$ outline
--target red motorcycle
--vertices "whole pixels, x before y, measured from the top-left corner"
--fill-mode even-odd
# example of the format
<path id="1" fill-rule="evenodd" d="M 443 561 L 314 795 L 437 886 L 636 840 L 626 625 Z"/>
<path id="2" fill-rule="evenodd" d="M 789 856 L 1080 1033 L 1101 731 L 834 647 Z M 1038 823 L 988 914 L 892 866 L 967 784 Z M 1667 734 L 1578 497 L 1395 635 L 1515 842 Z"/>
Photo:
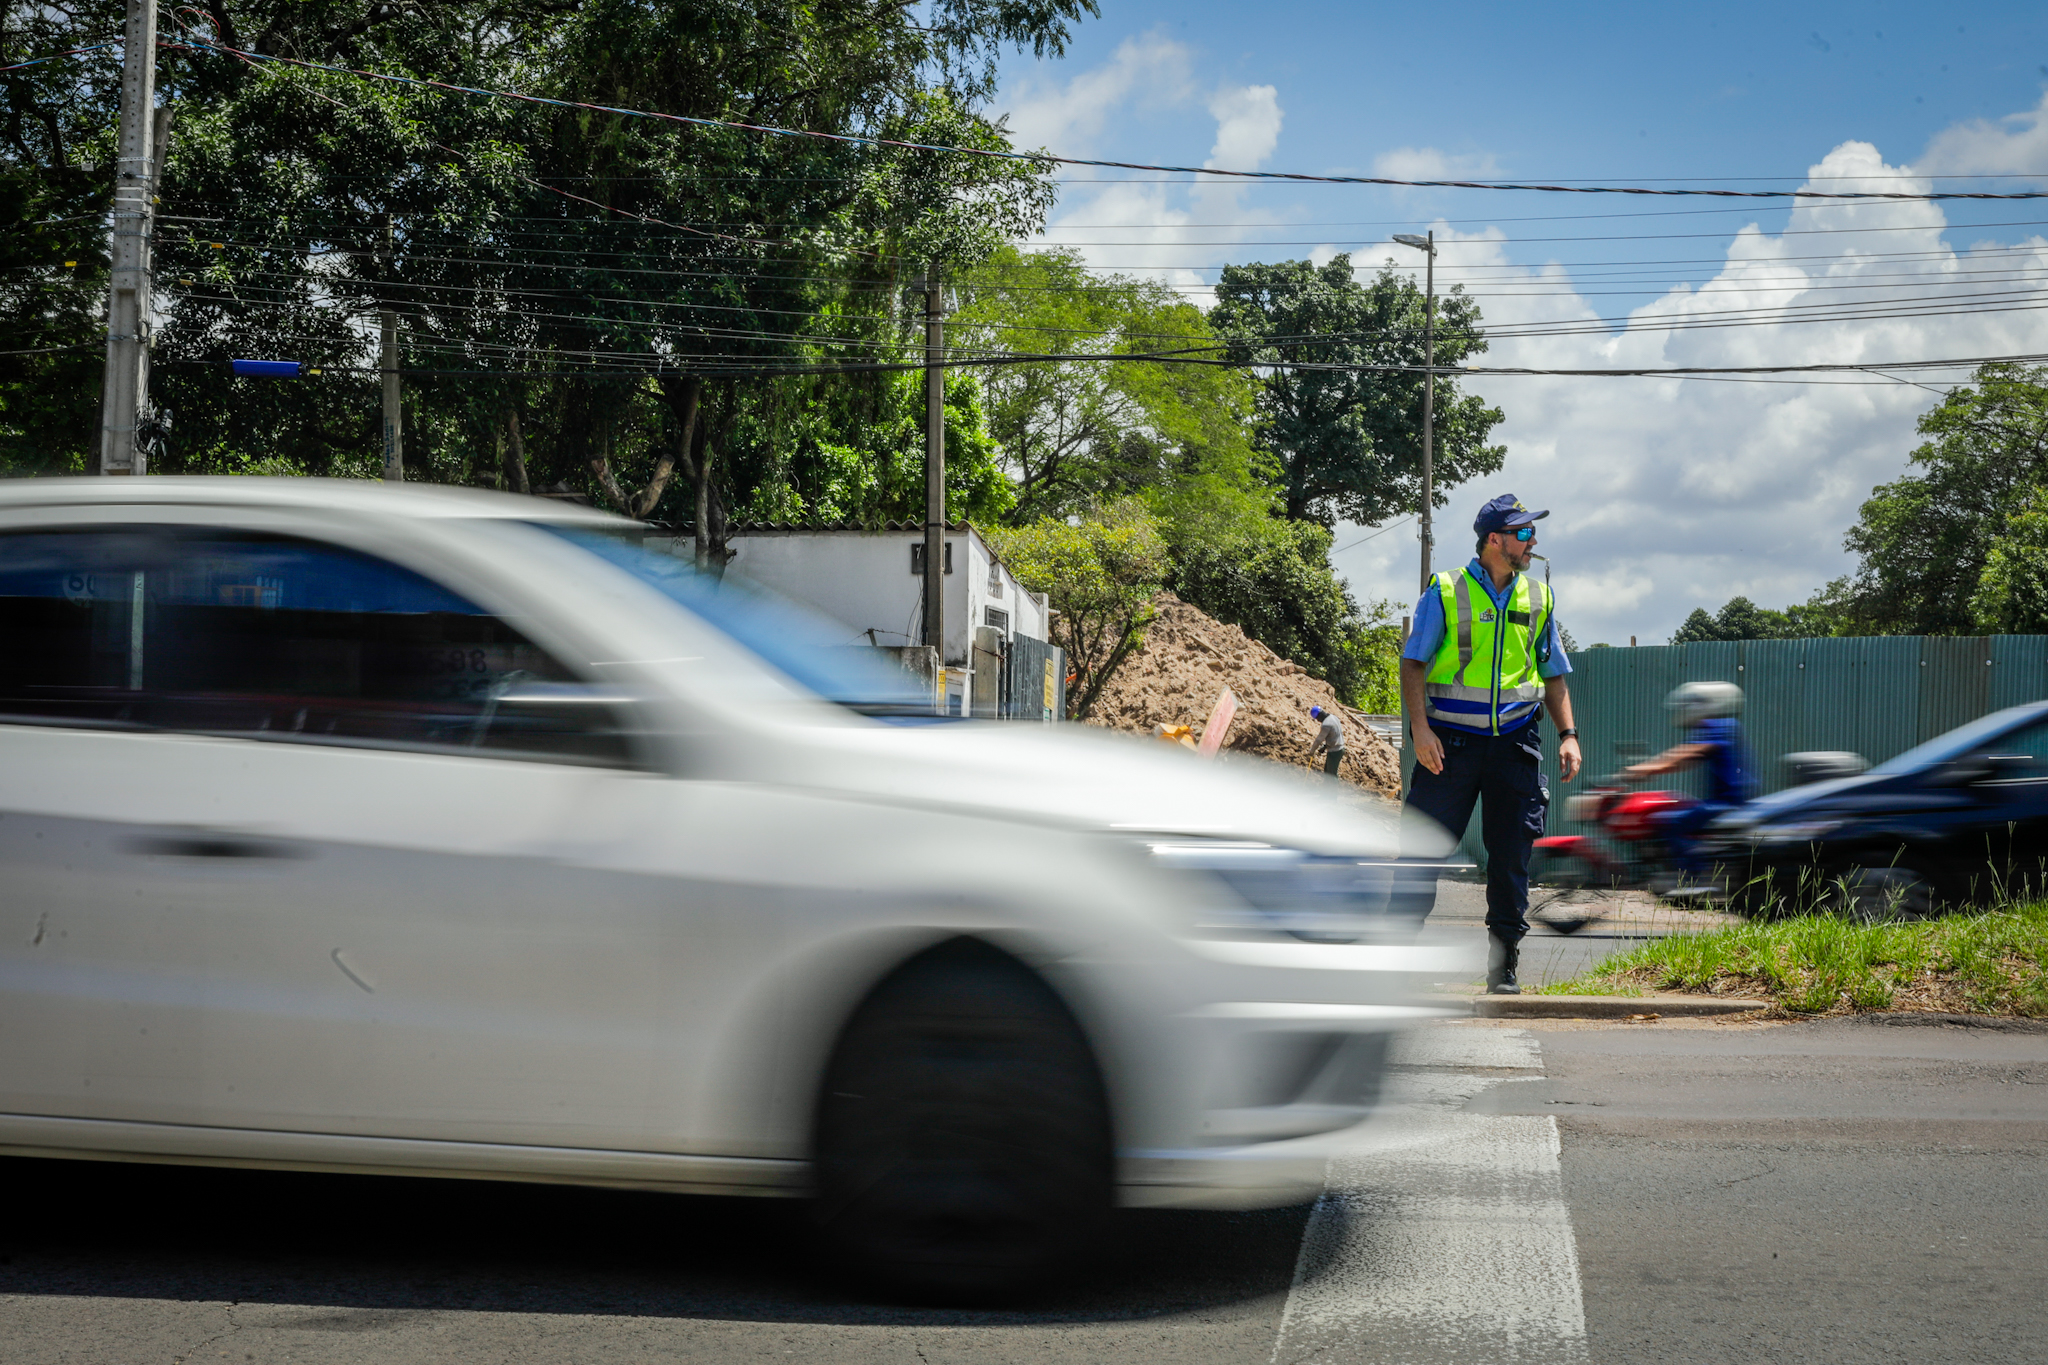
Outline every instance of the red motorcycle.
<path id="1" fill-rule="evenodd" d="M 1567 799 L 1566 819 L 1592 826 L 1591 832 L 1537 838 L 1530 868 L 1530 913 L 1560 933 L 1574 933 L 1597 918 L 1601 892 L 1645 888 L 1660 896 L 1705 893 L 1709 888 L 1683 888 L 1679 863 L 1660 825 L 1663 814 L 1694 805 L 1693 799 L 1675 791 L 1632 791 L 1616 776 L 1595 779 L 1590 790 Z"/>

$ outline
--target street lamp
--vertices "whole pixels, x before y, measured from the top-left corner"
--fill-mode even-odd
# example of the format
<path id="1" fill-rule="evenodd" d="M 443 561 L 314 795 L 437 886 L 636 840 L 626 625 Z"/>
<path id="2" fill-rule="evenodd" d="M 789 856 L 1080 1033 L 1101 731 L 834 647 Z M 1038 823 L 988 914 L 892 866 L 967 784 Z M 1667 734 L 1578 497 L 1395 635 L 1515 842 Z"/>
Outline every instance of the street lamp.
<path id="1" fill-rule="evenodd" d="M 1425 335 L 1426 357 L 1425 398 L 1422 440 L 1422 487 L 1420 513 L 1421 566 L 1421 591 L 1427 591 L 1432 572 L 1433 440 L 1434 348 L 1433 326 L 1434 318 L 1433 273 L 1435 250 L 1432 229 L 1427 235 L 1397 234 L 1392 239 L 1397 243 L 1424 251 L 1427 257 Z"/>

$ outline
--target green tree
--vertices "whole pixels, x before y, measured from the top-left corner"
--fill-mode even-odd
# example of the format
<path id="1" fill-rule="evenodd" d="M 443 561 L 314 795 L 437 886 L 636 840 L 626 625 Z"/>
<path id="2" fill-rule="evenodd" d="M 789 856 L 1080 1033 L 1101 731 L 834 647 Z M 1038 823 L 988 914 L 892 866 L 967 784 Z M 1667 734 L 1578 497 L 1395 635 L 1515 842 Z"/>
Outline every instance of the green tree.
<path id="1" fill-rule="evenodd" d="M 1978 585 L 1970 603 L 1971 616 L 1981 633 L 2048 633 L 2048 488 L 2036 487 L 2022 509 L 2008 516 L 2004 532 L 1992 540 Z"/>
<path id="2" fill-rule="evenodd" d="M 84 472 L 96 468 L 105 337 L 102 320 L 107 288 L 105 213 L 110 204 L 112 139 L 107 130 L 118 80 L 119 52 L 102 52 L 65 58 L 7 73 L 0 119 L 0 253 L 0 394 L 0 475 Z M 56 6 L 0 2 L 0 66 L 78 45 L 75 26 Z"/>
<path id="3" fill-rule="evenodd" d="M 1958 387 L 1919 420 L 1918 431 L 1928 439 L 1910 456 L 1918 471 L 1874 489 L 1844 543 L 1861 561 L 1853 577 L 1833 594 L 1850 630 L 1867 634 L 1968 634 L 1978 628 L 1975 601 L 2000 539 L 2012 534 L 2012 517 L 2027 515 L 2039 488 L 2048 483 L 2048 368 L 1993 363 L 1979 368 L 1972 386 Z M 1994 590 L 1986 608 L 2002 612 L 2017 599 Z M 2003 583 L 2015 556 L 2009 552 L 1999 572 Z"/>
<path id="4" fill-rule="evenodd" d="M 1039 223 L 1053 193 L 1038 163 L 701 128 L 369 82 L 352 76 L 166 49 L 158 86 L 175 111 L 156 270 L 165 322 L 154 351 L 160 422 L 151 459 L 164 472 L 256 469 L 369 474 L 376 448 L 375 312 L 400 313 L 410 477 L 584 492 L 627 513 L 722 526 L 727 509 L 773 500 L 790 460 L 772 443 L 812 407 L 839 424 L 813 444 L 874 453 L 863 427 L 894 427 L 899 389 L 892 377 L 834 363 L 912 356 L 916 339 L 902 303 L 907 262 L 965 268 Z M 1002 133 L 983 113 L 1001 49 L 1056 55 L 1093 0 L 937 0 L 913 13 L 887 0 L 461 0 L 398 7 L 379 0 L 226 0 L 166 13 L 167 37 L 182 23 L 229 46 L 347 66 L 712 118 L 1004 150 Z M 39 67 L 5 77 L 16 126 L 0 126 L 0 175 L 31 182 L 22 214 L 71 215 L 51 197 L 66 167 L 111 152 L 115 65 L 98 53 L 66 84 Z M 5 38 L 44 52 L 120 30 L 121 0 L 79 0 L 65 8 L 0 2 Z M 56 332 L 96 369 L 104 262 L 67 244 L 44 254 L 76 260 L 81 306 Z M 224 361 L 246 354 L 300 358 L 321 368 L 318 381 L 265 385 L 230 379 Z M 53 390 L 40 373 L 0 371 L 0 431 L 62 425 L 16 419 Z M 92 431 L 83 414 L 57 465 L 81 466 Z M 61 267 L 41 263 L 44 317 Z M 828 370 L 802 379 L 760 376 L 776 368 Z M 969 503 L 993 511 L 988 486 Z"/>
<path id="5" fill-rule="evenodd" d="M 1156 519 L 1140 499 L 1126 498 L 1110 502 L 1071 522 L 1049 517 L 1020 528 L 983 528 L 993 547 L 1028 590 L 1045 593 L 1056 616 L 1052 642 L 1063 649 L 1075 680 L 1069 688 L 1069 712 L 1072 719 L 1086 719 L 1117 669 L 1144 644 L 1144 629 L 1154 615 L 1153 601 L 1164 584 L 1169 568 L 1167 549 Z"/>
<path id="6" fill-rule="evenodd" d="M 1224 267 L 1210 319 L 1234 363 L 1266 368 L 1258 400 L 1257 437 L 1274 461 L 1273 476 L 1286 518 L 1378 524 L 1415 507 L 1419 501 L 1424 375 L 1348 367 L 1423 366 L 1425 299 L 1413 281 L 1387 267 L 1367 286 L 1357 282 L 1349 255 L 1338 255 L 1322 268 L 1304 260 Z M 1447 376 L 1437 376 L 1432 474 L 1436 506 L 1446 505 L 1452 486 L 1501 468 L 1505 447 L 1486 444 L 1503 414 Z M 1455 366 L 1486 349 L 1477 305 L 1456 286 L 1438 298 L 1436 364 Z"/>
<path id="7" fill-rule="evenodd" d="M 1807 603 L 1792 605 L 1781 611 L 1759 607 L 1743 595 L 1729 600 L 1715 614 L 1696 608 L 1671 638 L 1673 645 L 1695 642 L 1806 638 L 1842 633 L 1839 607 L 1830 594 L 1839 592 L 1839 585 L 1832 585 Z"/>
<path id="8" fill-rule="evenodd" d="M 964 277 L 950 335 L 953 343 L 969 351 L 1026 352 L 1048 356 L 1045 362 L 1000 366 L 985 372 L 991 427 L 1018 491 L 1017 520 L 1067 515 L 1103 499 L 1167 485 L 1218 462 L 1244 464 L 1250 457 L 1247 425 L 1256 383 L 1231 369 L 1098 360 L 1094 356 L 1213 348 L 1216 339 L 1203 314 L 1164 285 L 1113 274 L 1093 276 L 1071 250 L 1025 253 L 1005 247 Z"/>

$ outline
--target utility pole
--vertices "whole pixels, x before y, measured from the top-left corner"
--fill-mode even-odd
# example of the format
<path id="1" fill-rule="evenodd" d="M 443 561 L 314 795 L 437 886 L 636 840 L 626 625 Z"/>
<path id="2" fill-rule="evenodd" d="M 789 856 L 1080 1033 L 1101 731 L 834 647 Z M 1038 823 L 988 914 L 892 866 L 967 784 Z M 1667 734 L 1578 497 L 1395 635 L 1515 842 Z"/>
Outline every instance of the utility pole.
<path id="1" fill-rule="evenodd" d="M 924 533 L 923 631 L 925 643 L 939 652 L 938 665 L 944 667 L 944 605 L 945 460 L 943 421 L 943 290 L 937 265 L 927 265 L 919 282 L 926 296 L 926 506 Z"/>
<path id="2" fill-rule="evenodd" d="M 397 316 L 389 297 L 395 274 L 395 238 L 390 215 L 386 212 L 379 216 L 384 240 L 383 268 L 385 301 L 380 313 L 381 333 L 380 364 L 382 379 L 383 480 L 401 482 L 404 478 L 401 390 L 397 336 Z"/>
<path id="3" fill-rule="evenodd" d="M 1426 592 L 1432 573 L 1433 548 L 1432 525 L 1433 495 L 1434 312 L 1433 266 L 1434 255 L 1433 229 L 1422 238 L 1411 234 L 1397 234 L 1394 241 L 1423 250 L 1426 254 L 1426 295 L 1425 340 L 1426 354 L 1425 399 L 1422 435 L 1422 489 L 1419 515 L 1421 550 L 1421 590 Z"/>
<path id="4" fill-rule="evenodd" d="M 117 140 L 117 156 L 110 245 L 111 260 L 107 360 L 103 389 L 103 424 L 99 472 L 108 475 L 143 475 L 147 460 L 138 440 L 139 424 L 148 404 L 147 332 L 150 297 L 150 236 L 155 165 L 152 143 L 156 33 L 155 0 L 128 0 Z"/>

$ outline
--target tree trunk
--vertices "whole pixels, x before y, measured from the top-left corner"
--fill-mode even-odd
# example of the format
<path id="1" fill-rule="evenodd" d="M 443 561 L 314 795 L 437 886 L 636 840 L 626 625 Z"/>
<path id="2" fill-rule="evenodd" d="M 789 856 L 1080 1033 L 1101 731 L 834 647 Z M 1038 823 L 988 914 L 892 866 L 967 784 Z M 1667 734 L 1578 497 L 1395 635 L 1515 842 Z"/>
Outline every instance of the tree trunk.
<path id="1" fill-rule="evenodd" d="M 636 499 L 633 516 L 644 520 L 654 510 L 672 477 L 677 464 L 681 462 L 687 478 L 696 481 L 696 462 L 691 455 L 700 411 L 703 380 L 692 374 L 676 385 L 665 376 L 661 382 L 662 393 L 678 419 L 680 433 L 674 449 L 663 453 L 649 482 Z"/>
<path id="2" fill-rule="evenodd" d="M 710 566 L 712 539 L 712 529 L 710 523 L 711 497 L 711 479 L 715 458 L 715 451 L 713 442 L 708 433 L 693 474 L 694 492 L 694 563 L 699 572 L 707 572 Z"/>
<path id="3" fill-rule="evenodd" d="M 505 441 L 503 453 L 505 479 L 508 490 L 520 494 L 531 494 L 518 406 L 516 401 L 506 409 L 503 430 Z"/>
<path id="4" fill-rule="evenodd" d="M 608 423 L 599 437 L 597 450 L 585 460 L 615 510 L 622 515 L 630 515 L 633 504 L 617 482 L 609 463 L 609 457 L 615 441 L 615 431 Z"/>

